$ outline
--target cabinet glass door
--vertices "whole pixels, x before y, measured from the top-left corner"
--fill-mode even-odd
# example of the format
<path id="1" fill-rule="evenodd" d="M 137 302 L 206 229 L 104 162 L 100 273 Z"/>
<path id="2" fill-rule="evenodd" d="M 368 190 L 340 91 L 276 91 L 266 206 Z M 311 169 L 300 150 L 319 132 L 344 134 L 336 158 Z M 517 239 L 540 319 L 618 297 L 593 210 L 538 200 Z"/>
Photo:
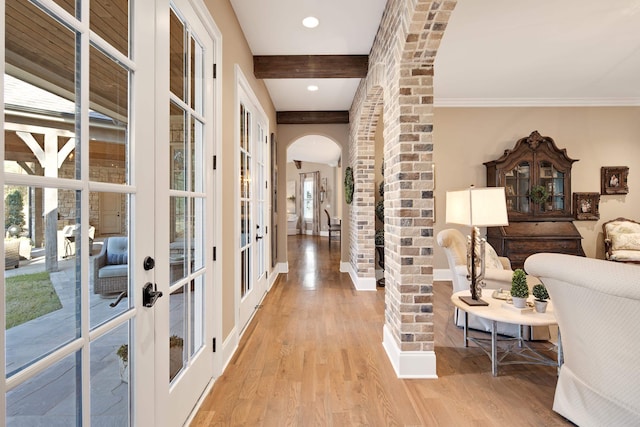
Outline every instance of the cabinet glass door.
<path id="1" fill-rule="evenodd" d="M 530 166 L 529 162 L 521 162 L 513 169 L 505 173 L 505 187 L 507 206 L 508 212 L 527 214 L 530 209 L 528 197 L 531 179 L 530 172 Z"/>
<path id="2" fill-rule="evenodd" d="M 545 202 L 539 204 L 537 208 L 540 213 L 555 211 L 561 211 L 565 209 L 565 193 L 564 184 L 565 174 L 554 167 L 553 163 L 546 161 L 541 161 L 539 165 L 539 172 L 538 177 L 539 185 L 543 186 L 546 189 L 548 196 Z"/>

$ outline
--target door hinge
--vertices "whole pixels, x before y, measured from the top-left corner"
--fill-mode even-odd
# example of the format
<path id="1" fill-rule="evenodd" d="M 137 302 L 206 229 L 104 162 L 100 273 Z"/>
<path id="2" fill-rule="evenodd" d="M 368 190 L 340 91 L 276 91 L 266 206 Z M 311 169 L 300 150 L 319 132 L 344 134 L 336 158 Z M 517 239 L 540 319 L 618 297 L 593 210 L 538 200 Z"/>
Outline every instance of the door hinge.
<path id="1" fill-rule="evenodd" d="M 217 170 L 217 157 L 215 154 L 213 157 L 213 170 Z"/>
<path id="2" fill-rule="evenodd" d="M 217 77 L 217 64 L 213 64 L 213 78 L 216 79 Z"/>
<path id="3" fill-rule="evenodd" d="M 213 247 L 213 261 L 216 261 L 217 259 L 217 247 Z"/>
<path id="4" fill-rule="evenodd" d="M 216 353 L 216 338 L 213 338 L 212 341 L 212 352 Z"/>

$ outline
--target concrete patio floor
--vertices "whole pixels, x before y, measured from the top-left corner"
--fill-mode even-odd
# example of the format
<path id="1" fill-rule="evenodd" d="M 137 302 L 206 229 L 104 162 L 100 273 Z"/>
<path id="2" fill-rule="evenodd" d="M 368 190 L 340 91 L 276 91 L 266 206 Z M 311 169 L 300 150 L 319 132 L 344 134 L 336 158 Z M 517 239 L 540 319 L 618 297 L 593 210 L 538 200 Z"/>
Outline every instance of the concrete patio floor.
<path id="1" fill-rule="evenodd" d="M 79 415 L 80 389 L 80 353 L 67 357 L 28 381 L 9 391 L 7 395 L 7 426 L 63 426 L 76 425 L 76 420 Z M 76 295 L 76 257 L 71 257 L 59 261 L 59 271 L 50 273 L 50 278 L 62 305 L 60 309 L 12 328 L 6 331 L 6 367 L 8 375 L 18 372 L 34 361 L 76 338 L 76 331 L 79 326 L 79 306 Z M 90 349 L 91 402 L 92 426 L 128 426 L 129 387 L 120 377 L 119 361 L 116 351 L 120 345 L 128 342 L 128 333 L 124 325 L 92 342 Z M 114 309 L 108 305 L 115 300 L 102 298 L 90 289 L 90 318 L 92 327 L 125 310 L 127 306 L 126 298 Z M 6 270 L 5 277 L 45 271 L 44 257 L 36 257 L 30 261 L 21 261 L 19 268 Z"/>

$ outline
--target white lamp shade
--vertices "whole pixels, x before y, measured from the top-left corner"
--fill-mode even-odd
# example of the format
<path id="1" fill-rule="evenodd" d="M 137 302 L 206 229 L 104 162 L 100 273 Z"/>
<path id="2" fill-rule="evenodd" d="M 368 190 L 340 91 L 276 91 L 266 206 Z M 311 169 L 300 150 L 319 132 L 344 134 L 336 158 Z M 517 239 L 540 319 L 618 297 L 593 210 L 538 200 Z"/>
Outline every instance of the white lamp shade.
<path id="1" fill-rule="evenodd" d="M 472 187 L 466 190 L 446 192 L 446 223 L 480 227 L 508 225 L 508 219 L 504 187 L 500 187 L 478 188 Z"/>

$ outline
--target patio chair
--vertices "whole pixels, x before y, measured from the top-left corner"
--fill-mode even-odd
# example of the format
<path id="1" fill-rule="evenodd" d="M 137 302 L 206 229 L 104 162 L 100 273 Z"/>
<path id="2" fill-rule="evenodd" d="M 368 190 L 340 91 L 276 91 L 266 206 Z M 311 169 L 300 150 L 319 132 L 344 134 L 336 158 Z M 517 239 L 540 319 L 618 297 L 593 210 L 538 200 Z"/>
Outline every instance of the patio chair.
<path id="1" fill-rule="evenodd" d="M 8 239 L 5 239 L 4 243 L 5 257 L 5 269 L 14 268 L 19 268 L 19 261 L 20 257 L 19 252 L 20 248 L 21 240 L 16 238 L 12 238 Z"/>
<path id="2" fill-rule="evenodd" d="M 91 271 L 94 289 L 94 293 L 104 296 L 112 296 L 123 292 L 128 289 L 128 237 L 123 236 L 105 238 L 100 253 L 93 258 Z"/>

